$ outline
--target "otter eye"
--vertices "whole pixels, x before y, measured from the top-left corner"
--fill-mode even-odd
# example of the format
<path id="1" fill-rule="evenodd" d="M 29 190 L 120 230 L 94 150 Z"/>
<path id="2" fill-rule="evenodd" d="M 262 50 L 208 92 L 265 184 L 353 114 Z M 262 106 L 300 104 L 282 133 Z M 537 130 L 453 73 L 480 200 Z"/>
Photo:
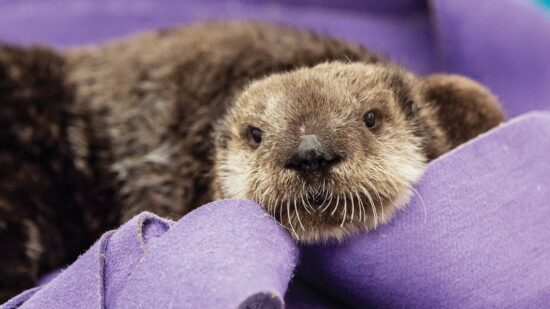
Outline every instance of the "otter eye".
<path id="1" fill-rule="evenodd" d="M 375 111 L 371 111 L 373 110 L 366 112 L 364 116 L 364 121 L 367 127 L 370 128 L 374 127 L 376 123 L 376 115 Z"/>
<path id="2" fill-rule="evenodd" d="M 251 146 L 256 147 L 261 143 L 262 139 L 263 131 L 262 132 L 259 128 L 253 127 L 249 127 L 248 134 L 248 139 Z"/>

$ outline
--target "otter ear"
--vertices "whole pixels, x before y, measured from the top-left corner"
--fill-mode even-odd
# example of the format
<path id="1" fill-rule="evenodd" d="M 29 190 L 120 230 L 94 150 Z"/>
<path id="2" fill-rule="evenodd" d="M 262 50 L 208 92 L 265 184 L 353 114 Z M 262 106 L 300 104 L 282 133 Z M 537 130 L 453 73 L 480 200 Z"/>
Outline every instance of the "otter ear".
<path id="1" fill-rule="evenodd" d="M 487 88 L 476 82 L 468 78 L 456 75 L 438 74 L 434 74 L 423 78 L 421 90 L 425 101 L 429 105 L 433 106 L 440 125 L 445 132 L 451 148 L 455 147 L 500 124 L 505 118 L 503 111 L 497 99 Z"/>

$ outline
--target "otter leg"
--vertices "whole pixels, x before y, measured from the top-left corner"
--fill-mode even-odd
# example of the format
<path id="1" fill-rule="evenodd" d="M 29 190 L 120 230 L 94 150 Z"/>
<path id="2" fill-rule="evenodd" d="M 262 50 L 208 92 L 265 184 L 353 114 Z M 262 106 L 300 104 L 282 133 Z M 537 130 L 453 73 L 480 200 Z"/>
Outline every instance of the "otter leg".
<path id="1" fill-rule="evenodd" d="M 44 48 L 22 48 L 0 45 L 0 303 L 23 289 L 32 287 L 37 277 L 42 273 L 66 263 L 70 251 L 74 255 L 76 243 L 87 240 L 83 236 L 86 228 L 77 214 L 75 203 L 76 181 L 72 178 L 75 174 L 72 164 L 70 148 L 66 142 L 66 122 L 69 115 L 66 109 L 68 99 L 63 80 L 63 60 L 58 55 Z"/>

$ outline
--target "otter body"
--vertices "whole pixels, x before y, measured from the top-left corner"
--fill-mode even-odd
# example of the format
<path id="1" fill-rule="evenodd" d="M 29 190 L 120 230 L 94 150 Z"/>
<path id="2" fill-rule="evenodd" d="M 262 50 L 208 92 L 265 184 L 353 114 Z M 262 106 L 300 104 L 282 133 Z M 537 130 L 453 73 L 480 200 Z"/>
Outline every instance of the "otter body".
<path id="1" fill-rule="evenodd" d="M 308 242 L 337 239 L 361 229 L 366 230 L 384 222 L 408 199 L 410 185 L 418 178 L 427 162 L 504 120 L 495 98 L 485 88 L 466 78 L 444 75 L 421 78 L 357 45 L 284 27 L 250 23 L 201 24 L 200 25 L 154 32 L 112 43 L 59 53 L 42 47 L 23 48 L 0 45 L 0 301 L 32 285 L 40 273 L 70 262 L 103 232 L 145 210 L 176 219 L 202 204 L 220 198 L 243 198 L 256 200 L 298 240 Z"/>

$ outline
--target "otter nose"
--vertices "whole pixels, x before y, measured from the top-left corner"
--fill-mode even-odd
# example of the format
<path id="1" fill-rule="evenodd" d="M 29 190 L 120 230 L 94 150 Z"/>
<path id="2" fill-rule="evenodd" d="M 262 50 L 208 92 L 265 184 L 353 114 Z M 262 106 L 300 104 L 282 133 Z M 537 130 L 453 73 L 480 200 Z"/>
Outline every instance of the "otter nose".
<path id="1" fill-rule="evenodd" d="M 323 145 L 319 141 L 315 135 L 306 135 L 301 137 L 301 141 L 289 163 L 288 162 L 288 167 L 307 172 L 314 172 L 332 165 L 337 160 L 337 156 L 327 151 Z"/>

